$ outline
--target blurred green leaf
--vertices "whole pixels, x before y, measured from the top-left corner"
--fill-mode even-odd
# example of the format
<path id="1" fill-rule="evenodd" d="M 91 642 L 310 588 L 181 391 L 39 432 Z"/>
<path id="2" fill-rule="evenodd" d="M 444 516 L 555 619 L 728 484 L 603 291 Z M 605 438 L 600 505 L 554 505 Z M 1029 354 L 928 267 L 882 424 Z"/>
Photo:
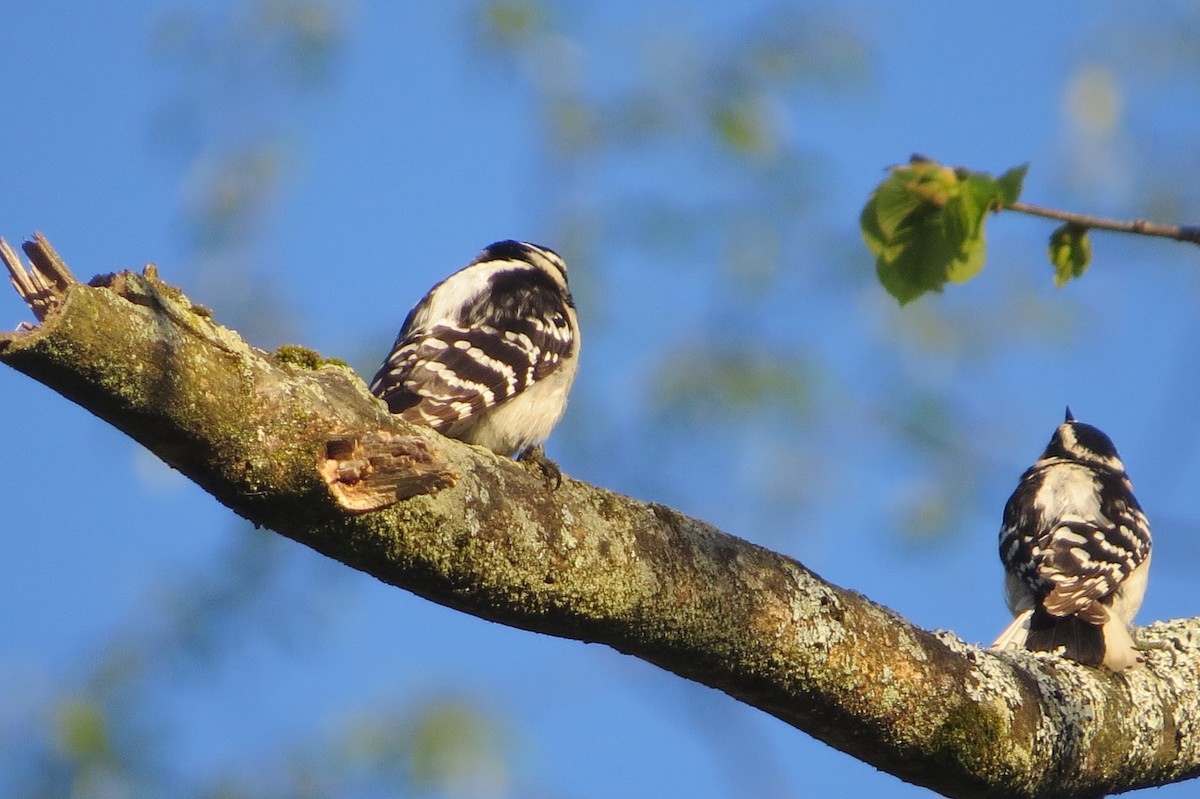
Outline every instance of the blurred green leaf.
<path id="1" fill-rule="evenodd" d="M 712 122 L 720 142 L 732 150 L 743 155 L 763 155 L 772 149 L 772 133 L 770 124 L 760 104 L 753 98 L 744 97 L 721 103 L 712 113 Z"/>
<path id="2" fill-rule="evenodd" d="M 768 11 L 748 39 L 753 63 L 765 75 L 777 80 L 793 83 L 801 82 L 831 89 L 844 89 L 865 84 L 871 73 L 872 52 L 867 39 L 854 16 L 829 7 L 801 9 L 792 4 L 783 4 Z"/>
<path id="3" fill-rule="evenodd" d="M 538 23 L 542 12 L 537 3 L 520 0 L 499 0 L 487 4 L 484 13 L 487 22 L 494 30 L 507 36 L 515 38 L 528 34 Z"/>
<path id="4" fill-rule="evenodd" d="M 758 350 L 721 350 L 710 343 L 698 342 L 676 350 L 665 357 L 657 387 L 656 404 L 660 411 L 669 412 L 671 416 L 699 421 L 720 418 L 745 418 L 753 412 L 776 410 L 789 417 L 803 419 L 811 409 L 813 366 L 790 354 L 774 354 Z"/>
<path id="5" fill-rule="evenodd" d="M 986 253 L 984 223 L 988 212 L 1015 201 L 1019 196 L 1027 166 L 1015 167 L 996 178 L 987 173 L 951 168 L 915 155 L 908 165 L 894 167 L 871 195 L 859 219 L 864 241 L 876 258 L 877 275 L 883 287 L 903 305 L 929 291 L 940 291 L 946 282 L 966 282 L 983 269 Z"/>
<path id="6" fill-rule="evenodd" d="M 384 781 L 402 782 L 421 792 L 436 792 L 446 795 L 489 795 L 509 780 L 508 755 L 511 741 L 508 731 L 499 723 L 468 701 L 461 699 L 446 699 L 393 714 L 371 714 L 358 721 L 344 738 L 342 768 L 362 774 L 369 773 Z"/>
<path id="7" fill-rule="evenodd" d="M 410 782 L 417 789 L 435 789 L 450 795 L 502 795 L 510 778 L 507 762 L 508 734 L 491 719 L 471 704 L 453 700 L 430 705 L 410 720 L 407 756 Z"/>
<path id="8" fill-rule="evenodd" d="M 1057 286 L 1062 287 L 1071 280 L 1080 277 L 1088 268 L 1091 258 L 1091 246 L 1087 228 L 1067 222 L 1052 233 L 1049 243 L 1049 259 L 1055 270 L 1055 282 Z"/>
<path id="9" fill-rule="evenodd" d="M 110 740 L 104 711 L 99 703 L 83 699 L 65 699 L 59 706 L 56 713 L 56 737 L 60 751 L 67 759 L 78 762 L 92 762 L 105 760 L 111 752 Z"/>
<path id="10" fill-rule="evenodd" d="M 903 540 L 910 544 L 927 544 L 935 542 L 952 533 L 951 526 L 956 519 L 955 506 L 946 487 L 940 484 L 918 484 L 907 488 L 904 498 L 904 504 L 899 511 L 900 518 L 899 525 Z"/>

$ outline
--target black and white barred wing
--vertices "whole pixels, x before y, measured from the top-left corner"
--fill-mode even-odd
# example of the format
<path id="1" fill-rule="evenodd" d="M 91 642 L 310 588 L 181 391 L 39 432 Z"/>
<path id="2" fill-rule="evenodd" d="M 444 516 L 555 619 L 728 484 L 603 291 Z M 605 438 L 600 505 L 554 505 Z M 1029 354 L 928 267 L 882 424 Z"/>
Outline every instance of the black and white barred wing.
<path id="1" fill-rule="evenodd" d="M 555 371 L 572 348 L 573 333 L 565 313 L 553 311 L 546 315 L 498 320 L 495 324 L 467 328 L 443 323 L 410 335 L 399 343 L 371 385 L 371 391 L 385 400 L 393 413 L 400 414 L 407 420 L 445 433 L 458 423 L 469 421 L 482 412 L 517 395 Z"/>
<path id="2" fill-rule="evenodd" d="M 1051 587 L 1042 605 L 1050 615 L 1061 617 L 1074 615 L 1094 625 L 1103 625 L 1108 618 L 1106 599 L 1112 596 L 1126 579 L 1149 555 L 1148 537 L 1141 533 L 1148 525 L 1140 510 L 1116 499 L 1104 505 L 1105 521 L 1069 516 L 1063 517 L 1044 539 L 1044 549 L 1037 567 L 1038 577 Z"/>

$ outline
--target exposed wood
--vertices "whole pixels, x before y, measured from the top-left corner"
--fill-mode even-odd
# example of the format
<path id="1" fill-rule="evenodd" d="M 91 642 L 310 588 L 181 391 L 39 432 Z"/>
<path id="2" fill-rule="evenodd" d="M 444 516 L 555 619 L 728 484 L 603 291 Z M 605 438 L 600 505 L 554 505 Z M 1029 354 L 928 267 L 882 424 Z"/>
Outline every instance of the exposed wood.
<path id="1" fill-rule="evenodd" d="M 348 511 L 361 512 L 379 510 L 404 499 L 452 486 L 456 477 L 425 442 L 408 436 L 401 436 L 384 431 L 371 431 L 361 436 L 334 437 L 327 442 L 325 457 L 319 467 L 320 473 L 337 502 Z"/>

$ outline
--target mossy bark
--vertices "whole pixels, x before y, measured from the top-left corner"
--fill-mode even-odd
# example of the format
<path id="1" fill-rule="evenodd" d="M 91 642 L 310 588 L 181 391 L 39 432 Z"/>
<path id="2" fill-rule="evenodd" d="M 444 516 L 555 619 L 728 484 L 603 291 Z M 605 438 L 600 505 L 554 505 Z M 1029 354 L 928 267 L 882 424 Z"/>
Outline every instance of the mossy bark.
<path id="1" fill-rule="evenodd" d="M 1189 778 L 1200 769 L 1199 621 L 1157 625 L 1143 634 L 1172 648 L 1149 651 L 1146 665 L 1118 674 L 1082 667 L 1051 656 L 992 654 L 944 633 L 928 633 L 854 592 L 828 584 L 796 562 L 658 505 L 647 504 L 567 478 L 559 489 L 513 462 L 406 424 L 387 413 L 350 369 L 309 359 L 279 358 L 251 347 L 152 275 L 121 274 L 63 288 L 37 328 L 0 336 L 0 360 L 49 386 L 130 435 L 239 514 L 386 582 L 471 614 L 541 633 L 602 643 L 728 693 L 870 764 L 951 797 L 1086 797 Z"/>

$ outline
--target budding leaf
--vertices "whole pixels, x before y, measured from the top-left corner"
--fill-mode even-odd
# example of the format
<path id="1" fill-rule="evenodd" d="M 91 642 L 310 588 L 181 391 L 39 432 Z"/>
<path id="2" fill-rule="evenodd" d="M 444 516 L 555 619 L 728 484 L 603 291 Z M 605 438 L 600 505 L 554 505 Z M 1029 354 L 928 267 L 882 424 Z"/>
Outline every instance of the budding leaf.
<path id="1" fill-rule="evenodd" d="M 908 165 L 893 167 L 888 177 L 875 188 L 860 217 L 863 239 L 876 258 L 877 275 L 883 287 L 903 305 L 929 291 L 940 291 L 946 282 L 966 282 L 983 268 L 986 250 L 984 228 L 987 213 L 1017 200 L 1027 167 L 1013 168 L 997 179 L 986 173 L 948 167 L 915 155 Z"/>
<path id="2" fill-rule="evenodd" d="M 1023 188 L 1023 182 L 1029 167 L 1027 163 L 1008 170 L 995 180 L 1000 193 L 999 206 L 1008 206 L 1018 201 Z"/>
<path id="3" fill-rule="evenodd" d="M 1091 247 L 1086 227 L 1068 223 L 1056 229 L 1050 237 L 1049 246 L 1049 258 L 1055 270 L 1055 282 L 1057 286 L 1062 287 L 1071 280 L 1080 277 L 1088 268 L 1091 258 Z"/>

